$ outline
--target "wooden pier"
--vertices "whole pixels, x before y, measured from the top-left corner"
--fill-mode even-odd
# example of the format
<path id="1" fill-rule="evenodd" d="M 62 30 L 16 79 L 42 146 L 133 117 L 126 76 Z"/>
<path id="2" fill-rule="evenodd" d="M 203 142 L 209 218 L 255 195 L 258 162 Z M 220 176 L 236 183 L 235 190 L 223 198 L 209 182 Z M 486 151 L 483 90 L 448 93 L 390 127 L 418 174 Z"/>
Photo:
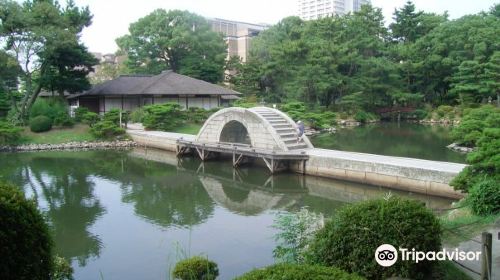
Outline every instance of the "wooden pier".
<path id="1" fill-rule="evenodd" d="M 265 164 L 268 168 L 271 174 L 289 169 L 291 162 L 298 163 L 301 168 L 300 173 L 305 174 L 305 164 L 309 157 L 304 150 L 281 151 L 277 151 L 258 149 L 245 144 L 235 143 L 227 143 L 223 142 L 215 143 L 205 143 L 181 139 L 178 139 L 176 153 L 177 157 L 181 157 L 185 155 L 194 153 L 198 155 L 202 161 L 205 161 L 217 157 L 222 154 L 232 155 L 233 168 L 236 168 L 253 158 L 262 159 Z"/>

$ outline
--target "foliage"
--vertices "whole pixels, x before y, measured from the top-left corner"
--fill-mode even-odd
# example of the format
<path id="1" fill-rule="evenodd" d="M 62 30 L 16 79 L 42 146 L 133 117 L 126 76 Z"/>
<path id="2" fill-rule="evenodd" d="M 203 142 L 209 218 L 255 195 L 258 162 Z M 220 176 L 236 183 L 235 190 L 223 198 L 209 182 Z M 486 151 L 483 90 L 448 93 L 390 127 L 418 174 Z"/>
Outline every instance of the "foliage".
<path id="1" fill-rule="evenodd" d="M 141 107 L 134 109 L 130 114 L 130 120 L 134 123 L 141 123 L 143 122 L 144 114 L 144 109 Z"/>
<path id="2" fill-rule="evenodd" d="M 56 115 L 53 121 L 53 124 L 57 126 L 70 127 L 72 127 L 75 123 L 73 119 L 71 118 L 67 112 L 63 112 L 58 115 Z"/>
<path id="3" fill-rule="evenodd" d="M 163 104 L 158 104 L 146 106 L 144 107 L 144 111 L 143 124 L 146 129 L 168 131 L 180 125 L 182 121 L 183 117 L 183 113 L 180 109 L 180 105 L 176 103 L 165 103 Z"/>
<path id="4" fill-rule="evenodd" d="M 104 120 L 96 123 L 92 126 L 90 130 L 91 134 L 97 138 L 105 139 L 109 139 L 120 135 L 125 134 L 125 130 L 117 125 L 113 122 L 108 120 Z"/>
<path id="5" fill-rule="evenodd" d="M 486 105 L 479 108 L 472 109 L 465 112 L 463 117 L 459 126 L 455 127 L 452 132 L 452 137 L 458 144 L 467 146 L 472 147 L 476 145 L 478 140 L 481 136 L 484 129 L 491 127 L 500 127 L 500 109 L 494 107 L 490 105 Z"/>
<path id="6" fill-rule="evenodd" d="M 91 24 L 92 16 L 88 8 L 78 8 L 73 1 L 69 1 L 64 7 L 55 1 L 29 1 L 21 4 L 15 1 L 5 0 L 0 3 L 0 20 L 2 24 L 0 34 L 0 41 L 6 42 L 5 47 L 6 52 L 16 58 L 17 64 L 22 71 L 19 72 L 20 79 L 23 83 L 21 100 L 13 106 L 16 108 L 15 117 L 19 122 L 26 119 L 32 106 L 42 89 L 62 95 L 64 91 L 75 92 L 87 89 L 90 85 L 86 78 L 87 74 L 93 70 L 92 66 L 97 62 L 87 50 L 85 46 L 79 42 L 82 30 Z"/>
<path id="7" fill-rule="evenodd" d="M 185 118 L 188 122 L 195 123 L 202 123 L 207 120 L 210 116 L 211 115 L 219 110 L 219 108 L 215 108 L 210 110 L 206 110 L 202 108 L 192 107 L 188 108 L 190 109 L 184 111 L 185 113 Z"/>
<path id="8" fill-rule="evenodd" d="M 33 105 L 30 111 L 30 119 L 42 115 L 51 118 L 54 123 L 56 119 L 60 119 L 68 117 L 69 119 L 68 108 L 66 101 L 58 98 L 51 98 L 45 99 L 39 98 Z"/>
<path id="9" fill-rule="evenodd" d="M 488 180 L 490 179 L 497 182 L 500 181 L 500 129 L 498 125 L 493 128 L 485 128 L 477 142 L 476 149 L 467 156 L 467 162 L 469 165 L 464 168 L 450 183 L 455 189 L 462 190 L 466 192 L 473 186 L 484 180 Z"/>
<path id="10" fill-rule="evenodd" d="M 320 230 L 311 244 L 308 261 L 313 263 L 334 266 L 349 272 L 355 272 L 369 279 L 383 279 L 393 276 L 399 276 L 404 278 L 423 279 L 432 272 L 433 263 L 428 261 L 416 263 L 410 262 L 398 262 L 391 267 L 381 268 L 374 259 L 373 253 L 380 244 L 391 244 L 396 247 L 411 248 L 421 251 L 439 251 L 441 244 L 441 229 L 438 219 L 421 202 L 393 197 L 385 199 L 371 200 L 350 205 L 340 209 L 332 220 L 325 225 L 324 229 Z"/>
<path id="11" fill-rule="evenodd" d="M 211 261 L 206 258 L 200 256 L 196 256 L 181 261 L 177 263 L 172 273 L 172 274 L 175 279 L 186 280 L 212 280 L 216 279 L 219 274 L 218 266 L 215 262 Z"/>
<path id="12" fill-rule="evenodd" d="M 366 123 L 372 120 L 376 120 L 376 118 L 373 114 L 360 110 L 359 112 L 358 110 L 354 116 L 354 120 L 355 120 L 361 123 Z"/>
<path id="13" fill-rule="evenodd" d="M 18 64 L 16 58 L 2 50 L 0 50 L 0 118 L 5 117 L 7 113 L 11 108 L 13 96 L 13 89 L 17 86 L 18 78 L 21 73 L 20 68 Z"/>
<path id="14" fill-rule="evenodd" d="M 350 274 L 334 267 L 326 267 L 317 265 L 297 264 L 277 264 L 261 269 L 255 269 L 239 277 L 235 278 L 235 280 L 284 280 L 282 279 L 290 280 L 307 280 L 311 279 L 324 280 L 328 280 L 332 279 L 339 280 L 362 280 L 363 278 L 353 274 Z"/>
<path id="15" fill-rule="evenodd" d="M 82 106 L 78 107 L 74 110 L 74 118 L 75 122 L 81 122 L 83 121 L 83 117 L 88 111 L 89 113 L 89 109 L 85 107 L 80 107 Z"/>
<path id="16" fill-rule="evenodd" d="M 308 244 L 312 239 L 317 231 L 323 227 L 324 223 L 324 219 L 322 214 L 316 214 L 307 210 L 307 208 L 303 208 L 297 213 L 279 213 L 274 221 L 273 228 L 280 230 L 275 236 L 275 239 L 278 245 L 276 247 L 273 251 L 274 258 L 281 262 L 292 263 L 303 263 L 304 259 L 304 253 Z"/>
<path id="17" fill-rule="evenodd" d="M 315 129 L 321 129 L 331 127 L 336 123 L 336 116 L 334 112 L 328 111 L 321 112 L 320 110 L 307 110 L 305 103 L 301 102 L 293 101 L 281 105 L 280 109 L 285 112 L 294 120 L 302 120 L 306 124 L 311 127 Z"/>
<path id="18" fill-rule="evenodd" d="M 49 131 L 52 127 L 53 122 L 50 118 L 46 116 L 41 115 L 35 117 L 30 120 L 30 129 L 32 132 L 36 132 L 36 133 Z"/>
<path id="19" fill-rule="evenodd" d="M 105 113 L 103 117 L 103 120 L 112 122 L 118 126 L 120 125 L 120 113 L 121 115 L 121 120 L 122 124 L 127 124 L 129 119 L 129 114 L 126 112 L 119 109 L 111 109 L 111 110 Z"/>
<path id="20" fill-rule="evenodd" d="M 53 272 L 52 273 L 50 279 L 53 280 L 73 280 L 73 269 L 67 260 L 61 257 L 57 256 L 55 256 L 53 260 L 54 264 Z"/>
<path id="21" fill-rule="evenodd" d="M 21 136 L 20 133 L 23 130 L 9 123 L 4 121 L 0 121 L 0 146 L 17 144 L 19 141 Z"/>
<path id="22" fill-rule="evenodd" d="M 472 187 L 469 191 L 469 195 L 467 198 L 468 202 L 470 202 L 472 210 L 476 215 L 488 215 L 500 213 L 500 184 L 496 181 L 490 179 L 481 181 L 472 186 Z"/>
<path id="23" fill-rule="evenodd" d="M 126 64 L 130 71 L 138 73 L 158 74 L 163 70 L 170 69 L 178 73 L 214 83 L 222 81 L 227 47 L 221 35 L 213 31 L 205 18 L 186 11 L 157 9 L 148 15 L 131 24 L 129 28 L 130 34 L 120 37 L 116 41 L 121 50 L 128 55 Z"/>
<path id="24" fill-rule="evenodd" d="M 92 112 L 86 112 L 82 115 L 82 119 L 81 117 L 83 123 L 87 124 L 92 127 L 95 124 L 100 120 L 100 116 L 96 113 Z"/>
<path id="25" fill-rule="evenodd" d="M 0 264 L 0 274 L 3 279 L 49 279 L 53 267 L 52 254 L 52 242 L 46 222 L 33 201 L 26 199 L 23 194 L 13 186 L 0 182 L 0 239 L 2 246 L 0 246 L 0 255 L 9 257 L 3 258 Z"/>

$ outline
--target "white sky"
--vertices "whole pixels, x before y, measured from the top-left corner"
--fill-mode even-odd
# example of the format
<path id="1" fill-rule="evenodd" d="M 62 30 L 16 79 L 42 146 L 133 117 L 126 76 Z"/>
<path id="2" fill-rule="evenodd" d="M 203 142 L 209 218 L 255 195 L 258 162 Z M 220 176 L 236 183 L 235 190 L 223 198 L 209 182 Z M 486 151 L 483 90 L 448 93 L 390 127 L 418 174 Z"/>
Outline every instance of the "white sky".
<path id="1" fill-rule="evenodd" d="M 158 8 L 188 10 L 206 17 L 213 17 L 255 23 L 265 23 L 274 24 L 286 16 L 295 15 L 298 8 L 297 0 L 164 0 L 74 0 L 78 6 L 88 6 L 94 16 L 92 25 L 83 31 L 82 40 L 92 52 L 112 53 L 118 50 L 114 39 L 128 33 L 128 25 Z M 414 0 L 417 9 L 429 12 L 442 13 L 447 10 L 451 19 L 457 18 L 467 14 L 471 14 L 487 10 L 500 0 Z M 371 0 L 373 6 L 382 8 L 386 22 L 390 22 L 395 8 L 401 8 L 407 0 Z"/>

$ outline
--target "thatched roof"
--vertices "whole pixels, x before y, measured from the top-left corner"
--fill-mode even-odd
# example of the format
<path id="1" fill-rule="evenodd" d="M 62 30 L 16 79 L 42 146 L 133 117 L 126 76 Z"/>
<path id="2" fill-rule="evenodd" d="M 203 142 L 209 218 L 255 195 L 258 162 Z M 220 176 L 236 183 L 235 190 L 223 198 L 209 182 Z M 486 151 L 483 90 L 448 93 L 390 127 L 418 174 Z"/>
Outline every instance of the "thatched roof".
<path id="1" fill-rule="evenodd" d="M 91 89 L 83 93 L 74 95 L 69 98 L 81 96 L 126 95 L 240 95 L 241 93 L 220 86 L 196 79 L 170 71 L 165 71 L 160 74 L 155 76 L 147 75 L 124 75 L 114 79 L 95 86 Z"/>

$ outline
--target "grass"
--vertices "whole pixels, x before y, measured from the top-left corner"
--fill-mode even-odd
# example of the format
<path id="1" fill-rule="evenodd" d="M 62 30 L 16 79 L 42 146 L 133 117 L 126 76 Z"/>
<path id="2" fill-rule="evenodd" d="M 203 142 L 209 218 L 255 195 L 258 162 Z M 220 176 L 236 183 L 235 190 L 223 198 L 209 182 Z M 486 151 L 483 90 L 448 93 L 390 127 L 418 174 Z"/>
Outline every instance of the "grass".
<path id="1" fill-rule="evenodd" d="M 443 262 L 438 262 L 438 264 L 435 271 L 433 276 L 434 279 L 447 280 L 471 280 L 473 279 L 469 276 L 454 264 L 450 261 L 441 261 Z"/>
<path id="2" fill-rule="evenodd" d="M 204 124 L 192 123 L 187 123 L 172 130 L 171 132 L 181 133 L 188 134 L 196 135 L 199 131 L 203 125 Z"/>
<path id="3" fill-rule="evenodd" d="M 90 128 L 86 125 L 81 124 L 77 124 L 71 128 L 54 128 L 51 130 L 46 132 L 38 133 L 31 132 L 29 128 L 25 128 L 22 133 L 21 144 L 58 144 L 70 142 L 77 142 L 92 141 L 96 140 L 94 136 L 90 134 Z"/>

